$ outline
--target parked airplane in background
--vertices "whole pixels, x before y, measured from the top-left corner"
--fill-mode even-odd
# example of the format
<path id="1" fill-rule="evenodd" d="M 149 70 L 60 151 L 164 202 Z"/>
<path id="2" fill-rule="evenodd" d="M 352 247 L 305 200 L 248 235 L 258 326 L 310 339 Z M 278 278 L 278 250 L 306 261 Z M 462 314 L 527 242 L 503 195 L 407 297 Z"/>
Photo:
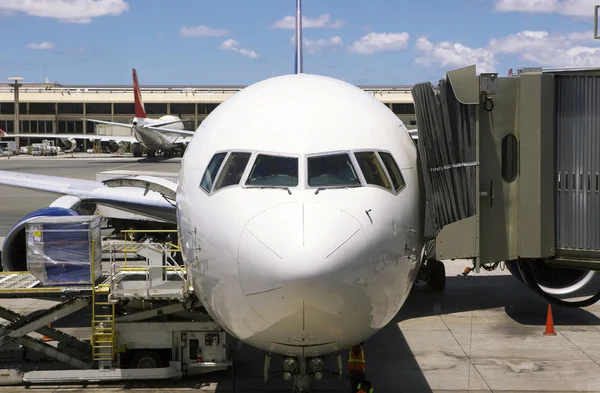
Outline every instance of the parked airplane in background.
<path id="1" fill-rule="evenodd" d="M 136 70 L 133 68 L 133 81 L 135 117 L 131 124 L 89 119 L 83 119 L 92 122 L 130 128 L 133 135 L 129 136 L 123 136 L 88 134 L 26 134 L 22 133 L 16 134 L 0 134 L 0 138 L 14 137 L 16 136 L 38 138 L 42 137 L 49 138 L 59 138 L 66 146 L 65 151 L 70 152 L 76 148 L 76 139 L 87 139 L 93 141 L 97 140 L 116 143 L 131 142 L 130 150 L 135 157 L 142 157 L 142 146 L 146 149 L 148 157 L 155 157 L 156 151 L 162 151 L 164 158 L 171 158 L 176 150 L 180 150 L 182 156 L 195 131 L 186 131 L 180 118 L 176 116 L 168 115 L 163 116 L 158 119 L 152 119 L 147 117 L 141 96 Z"/>
<path id="2" fill-rule="evenodd" d="M 133 68 L 134 107 L 136 116 L 130 124 L 90 119 L 85 119 L 92 122 L 130 128 L 135 138 L 132 142 L 131 152 L 137 157 L 142 155 L 140 144 L 146 148 L 148 157 L 154 157 L 156 151 L 161 150 L 165 158 L 172 157 L 174 150 L 180 150 L 183 156 L 186 147 L 194 133 L 193 131 L 185 131 L 182 121 L 179 117 L 171 115 L 166 115 L 156 119 L 152 119 L 147 117 L 142 99 L 137 76 L 137 71 Z M 172 126 L 167 129 L 167 125 Z"/>

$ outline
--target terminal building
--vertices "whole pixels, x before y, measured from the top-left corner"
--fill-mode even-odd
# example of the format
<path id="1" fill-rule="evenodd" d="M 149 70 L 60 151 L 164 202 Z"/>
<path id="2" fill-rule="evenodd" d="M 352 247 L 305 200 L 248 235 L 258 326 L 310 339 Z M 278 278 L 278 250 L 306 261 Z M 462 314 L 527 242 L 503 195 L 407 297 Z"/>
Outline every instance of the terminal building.
<path id="1" fill-rule="evenodd" d="M 85 118 L 118 122 L 130 124 L 134 116 L 133 86 L 115 86 L 99 85 L 93 86 L 63 85 L 56 83 L 32 83 L 20 82 L 17 97 L 12 83 L 0 83 L 0 129 L 10 133 L 16 133 L 15 121 L 19 122 L 18 133 L 40 133 L 40 138 L 19 138 L 19 146 L 25 146 L 52 138 L 52 133 L 95 134 L 131 135 L 133 131 L 122 127 L 102 128 L 91 122 L 84 121 Z M 156 118 L 169 114 L 181 117 L 187 130 L 195 130 L 211 111 L 245 86 L 148 86 L 140 86 L 145 109 L 149 117 Z M 358 86 L 385 104 L 410 128 L 416 128 L 416 118 L 410 86 Z M 84 149 L 93 144 L 90 140 L 83 140 Z M 16 100 L 19 104 L 18 117 L 15 113 Z"/>

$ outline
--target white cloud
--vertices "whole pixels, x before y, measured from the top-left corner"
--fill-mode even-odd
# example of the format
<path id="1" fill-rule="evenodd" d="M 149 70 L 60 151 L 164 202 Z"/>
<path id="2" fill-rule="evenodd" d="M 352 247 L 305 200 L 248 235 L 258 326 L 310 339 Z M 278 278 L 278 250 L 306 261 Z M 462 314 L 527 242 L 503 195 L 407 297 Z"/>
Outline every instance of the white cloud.
<path id="1" fill-rule="evenodd" d="M 496 61 L 493 52 L 487 49 L 481 48 L 470 48 L 459 43 L 455 43 L 447 41 L 436 44 L 432 43 L 425 37 L 420 37 L 415 44 L 416 51 L 421 55 L 415 59 L 415 63 L 427 66 L 437 65 L 443 68 L 458 68 L 472 64 L 476 64 L 478 72 L 490 72 L 494 71 Z"/>
<path id="2" fill-rule="evenodd" d="M 343 21 L 338 19 L 333 21 L 328 13 L 315 18 L 310 18 L 303 16 L 302 19 L 302 25 L 303 29 L 308 28 L 323 28 L 338 29 L 345 25 Z M 295 29 L 296 21 L 296 16 L 285 16 L 285 17 L 273 23 L 271 27 L 278 29 Z"/>
<path id="3" fill-rule="evenodd" d="M 249 57 L 255 59 L 259 58 L 259 55 L 253 50 L 248 49 L 244 48 L 240 48 L 240 46 L 239 42 L 233 39 L 229 39 L 225 41 L 220 45 L 220 49 L 233 51 Z"/>
<path id="4" fill-rule="evenodd" d="M 586 46 L 578 45 L 577 42 L 593 41 L 585 32 L 565 34 L 550 34 L 545 31 L 525 31 L 514 35 L 510 35 L 500 39 L 493 39 L 489 41 L 489 45 L 490 49 L 498 53 L 508 53 L 519 54 L 520 59 L 543 66 L 550 67 L 585 67 L 595 65 L 600 61 L 600 47 L 594 46 Z"/>
<path id="5" fill-rule="evenodd" d="M 478 72 L 496 72 L 495 66 L 498 64 L 497 57 L 504 55 L 516 55 L 518 59 L 536 66 L 549 67 L 584 67 L 597 65 L 600 61 L 600 46 L 586 46 L 581 44 L 594 41 L 590 32 L 575 32 L 566 34 L 550 33 L 543 31 L 523 31 L 516 34 L 489 40 L 487 46 L 480 48 L 471 48 L 461 44 L 447 41 L 435 44 L 424 37 L 418 39 L 414 49 L 420 54 L 415 60 L 416 63 L 428 66 L 439 66 L 443 68 L 457 68 L 469 65 L 476 64 Z"/>
<path id="6" fill-rule="evenodd" d="M 45 42 L 35 43 L 31 43 L 27 45 L 28 50 L 29 49 L 36 50 L 48 50 L 54 48 L 55 44 L 51 42 L 49 42 L 43 41 Z"/>
<path id="7" fill-rule="evenodd" d="M 92 18 L 108 15 L 119 15 L 124 12 L 129 10 L 129 5 L 123 0 L 46 0 L 42 1 L 38 0 L 2 0 L 0 3 L 0 8 L 4 13 L 21 12 L 34 16 L 57 19 L 63 22 L 72 23 L 91 23 Z"/>
<path id="8" fill-rule="evenodd" d="M 331 49 L 335 50 L 335 48 L 342 46 L 343 42 L 342 38 L 338 36 L 336 36 L 326 39 L 322 39 L 324 38 L 314 40 L 305 38 L 303 36 L 303 49 L 309 53 L 314 54 L 318 53 L 326 49 Z M 292 35 L 290 39 L 291 44 L 295 45 L 296 39 L 295 35 Z"/>
<path id="9" fill-rule="evenodd" d="M 569 16 L 579 16 L 592 17 L 594 6 L 599 4 L 597 0 L 494 0 L 494 10 L 500 12 L 515 12 L 542 13 L 556 13 Z"/>
<path id="10" fill-rule="evenodd" d="M 395 51 L 404 49 L 408 46 L 408 42 L 410 38 L 409 34 L 405 32 L 399 33 L 377 33 L 371 32 L 351 44 L 348 48 L 351 53 L 361 54 L 365 55 L 385 51 Z"/>
<path id="11" fill-rule="evenodd" d="M 200 25 L 198 26 L 189 27 L 185 26 L 180 29 L 180 35 L 184 37 L 214 37 L 231 35 L 231 31 L 219 29 L 214 29 L 204 25 Z"/>

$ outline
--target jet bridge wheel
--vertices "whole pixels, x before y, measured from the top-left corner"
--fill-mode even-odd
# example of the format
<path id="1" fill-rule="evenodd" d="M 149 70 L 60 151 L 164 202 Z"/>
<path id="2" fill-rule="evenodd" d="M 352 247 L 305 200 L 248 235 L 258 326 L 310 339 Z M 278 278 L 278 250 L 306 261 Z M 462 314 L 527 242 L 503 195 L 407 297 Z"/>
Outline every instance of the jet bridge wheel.
<path id="1" fill-rule="evenodd" d="M 445 266 L 442 262 L 436 259 L 431 258 L 426 261 L 427 275 L 427 283 L 432 289 L 436 291 L 440 291 L 445 288 L 446 280 Z"/>

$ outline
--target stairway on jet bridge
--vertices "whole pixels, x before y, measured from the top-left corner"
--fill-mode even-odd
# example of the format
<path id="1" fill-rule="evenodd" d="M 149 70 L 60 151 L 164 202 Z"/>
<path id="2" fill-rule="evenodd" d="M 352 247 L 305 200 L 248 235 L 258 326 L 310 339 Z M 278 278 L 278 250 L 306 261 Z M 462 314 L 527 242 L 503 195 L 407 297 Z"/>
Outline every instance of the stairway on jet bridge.
<path id="1" fill-rule="evenodd" d="M 512 274 L 549 301 L 563 305 L 581 306 L 600 300 L 600 293 L 585 301 L 566 304 L 553 296 L 571 294 L 588 284 L 596 271 L 600 270 L 600 158 L 600 134 L 597 126 L 600 122 L 600 69 L 551 69 L 531 68 L 519 70 L 518 76 L 498 77 L 497 73 L 476 74 L 475 65 L 447 72 L 436 88 L 430 83 L 418 83 L 412 89 L 418 125 L 418 146 L 427 213 L 425 229 L 426 238 L 434 241 L 435 257 L 439 259 L 473 259 L 476 272 L 494 269 L 503 261 Z"/>

